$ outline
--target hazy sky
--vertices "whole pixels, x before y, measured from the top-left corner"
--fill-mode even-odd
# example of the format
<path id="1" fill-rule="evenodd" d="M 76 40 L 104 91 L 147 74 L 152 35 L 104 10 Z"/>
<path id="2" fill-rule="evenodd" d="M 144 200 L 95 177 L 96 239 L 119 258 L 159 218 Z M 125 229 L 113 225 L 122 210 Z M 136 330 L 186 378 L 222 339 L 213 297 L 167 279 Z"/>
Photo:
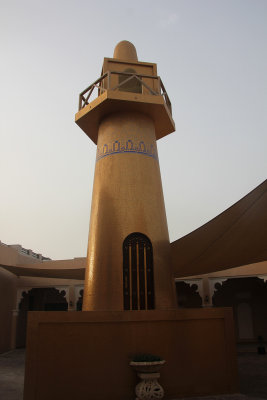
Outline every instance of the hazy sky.
<path id="1" fill-rule="evenodd" d="M 172 241 L 192 231 L 230 206 L 266 179 L 267 163 L 267 0 L 137 0 L 133 2 L 118 0 L 109 1 L 73 0 L 0 0 L 1 9 L 0 16 L 1 57 L 0 70 L 0 94 L 1 117 L 0 121 L 1 153 L 0 240 L 8 244 L 20 243 L 25 247 L 55 259 L 82 257 L 86 254 L 96 147 L 74 122 L 74 116 L 77 111 L 79 93 L 100 76 L 103 58 L 112 57 L 115 45 L 122 40 L 129 40 L 135 44 L 140 61 L 155 62 L 172 103 L 176 132 L 158 141 L 158 147 L 170 236 Z"/>

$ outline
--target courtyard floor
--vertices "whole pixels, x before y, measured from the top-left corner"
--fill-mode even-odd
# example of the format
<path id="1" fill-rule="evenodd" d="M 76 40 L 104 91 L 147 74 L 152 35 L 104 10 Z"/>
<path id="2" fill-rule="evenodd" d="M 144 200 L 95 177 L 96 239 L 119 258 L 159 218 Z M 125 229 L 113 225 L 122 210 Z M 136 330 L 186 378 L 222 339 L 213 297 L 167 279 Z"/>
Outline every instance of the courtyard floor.
<path id="1" fill-rule="evenodd" d="M 187 398 L 186 400 L 253 400 L 267 400 L 267 355 L 259 355 L 254 352 L 243 352 L 238 355 L 240 386 L 240 394 Z M 0 400 L 23 400 L 24 365 L 25 359 L 25 350 L 18 349 L 0 355 Z"/>

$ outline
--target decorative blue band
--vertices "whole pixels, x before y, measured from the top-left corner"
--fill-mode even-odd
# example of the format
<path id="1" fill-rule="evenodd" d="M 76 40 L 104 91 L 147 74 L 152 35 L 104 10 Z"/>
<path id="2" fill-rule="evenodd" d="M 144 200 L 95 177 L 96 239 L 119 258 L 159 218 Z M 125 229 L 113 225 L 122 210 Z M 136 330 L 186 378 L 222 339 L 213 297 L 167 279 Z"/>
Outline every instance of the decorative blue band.
<path id="1" fill-rule="evenodd" d="M 96 161 L 98 161 L 103 158 L 114 154 L 125 153 L 136 153 L 147 156 L 151 157 L 158 161 L 157 148 L 155 144 L 146 144 L 142 141 L 140 141 L 135 143 L 131 140 L 129 138 L 126 142 L 121 142 L 117 140 L 110 144 L 105 144 L 102 146 L 97 148 L 97 152 Z"/>

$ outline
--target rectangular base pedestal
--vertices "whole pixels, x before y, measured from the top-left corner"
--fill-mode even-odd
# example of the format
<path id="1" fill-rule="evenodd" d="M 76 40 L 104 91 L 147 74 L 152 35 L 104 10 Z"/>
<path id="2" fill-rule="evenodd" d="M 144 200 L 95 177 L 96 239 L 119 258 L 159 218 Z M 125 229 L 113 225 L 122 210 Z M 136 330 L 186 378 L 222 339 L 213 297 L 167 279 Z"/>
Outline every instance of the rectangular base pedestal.
<path id="1" fill-rule="evenodd" d="M 135 399 L 134 388 L 138 380 L 136 374 L 129 365 L 132 356 L 138 353 L 149 353 L 160 356 L 166 360 L 166 364 L 162 367 L 159 382 L 165 390 L 165 398 L 170 399 L 187 396 L 206 395 L 222 393 L 233 393 L 238 391 L 236 354 L 232 310 L 227 308 L 208 308 L 204 309 L 183 309 L 167 311 L 84 312 L 30 312 L 28 316 L 28 324 L 25 381 L 24 400 L 70 400 L 77 399 L 108 400 L 112 399 L 121 400 Z"/>

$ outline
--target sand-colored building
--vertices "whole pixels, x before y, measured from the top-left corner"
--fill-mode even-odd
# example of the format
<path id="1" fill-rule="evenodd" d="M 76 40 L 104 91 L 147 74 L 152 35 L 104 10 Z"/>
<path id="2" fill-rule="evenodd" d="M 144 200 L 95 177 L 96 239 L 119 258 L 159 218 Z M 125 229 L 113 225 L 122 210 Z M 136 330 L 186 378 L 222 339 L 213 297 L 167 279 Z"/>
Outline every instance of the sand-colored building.
<path id="1" fill-rule="evenodd" d="M 135 46 L 124 40 L 116 46 L 113 58 L 105 58 L 101 76 L 80 94 L 79 108 L 74 120 L 97 146 L 87 257 L 54 261 L 16 245 L 0 245 L 0 315 L 4 328 L 0 335 L 0 351 L 25 346 L 27 315 L 28 319 L 27 350 L 24 399 L 29 400 L 40 398 L 58 398 L 59 394 L 67 399 L 72 399 L 74 395 L 87 396 L 89 386 L 93 398 L 110 399 L 110 389 L 117 399 L 130 398 L 135 376 L 129 368 L 129 360 L 138 352 L 160 353 L 168 360 L 161 377 L 167 389 L 167 396 L 227 393 L 237 392 L 237 375 L 232 311 L 224 306 L 233 306 L 236 320 L 236 340 L 241 341 L 252 341 L 267 334 L 267 325 L 265 319 L 266 288 L 267 180 L 237 203 L 211 221 L 190 234 L 172 243 L 169 239 L 156 141 L 175 131 L 170 100 L 157 71 L 157 64 L 138 61 Z M 68 360 L 73 358 L 78 362 L 75 374 L 68 367 Z M 96 385 L 103 374 L 108 385 Z M 95 363 L 88 377 L 88 361 Z M 92 100 L 91 95 L 96 89 L 98 96 Z M 29 313 L 27 311 L 59 311 Z M 153 387 L 144 380 L 144 386 Z M 60 369 L 60 379 L 55 378 Z"/>
<path id="2" fill-rule="evenodd" d="M 25 345 L 27 310 L 73 311 L 82 309 L 87 310 L 166 310 L 176 308 L 233 306 L 236 323 L 236 340 L 257 340 L 258 336 L 267 337 L 267 325 L 264 312 L 267 299 L 266 277 L 267 273 L 267 180 L 238 202 L 209 222 L 183 238 L 170 243 L 169 238 L 159 166 L 156 141 L 175 130 L 170 100 L 157 71 L 157 64 L 138 61 L 136 49 L 130 42 L 124 41 L 115 46 L 114 57 L 104 59 L 101 77 L 81 93 L 79 108 L 74 120 L 97 146 L 97 152 L 87 257 L 55 261 L 17 245 L 7 245 L 0 242 L 0 319 L 2 328 L 0 332 L 0 352 Z M 91 101 L 90 96 L 96 88 L 99 95 Z"/>
<path id="3" fill-rule="evenodd" d="M 27 311 L 32 310 L 72 310 L 81 307 L 79 301 L 83 287 L 84 272 L 85 264 L 85 258 L 79 258 L 71 260 L 53 261 L 19 245 L 8 245 L 0 242 L 0 319 L 1 323 L 0 338 L 0 352 L 4 352 L 17 347 L 25 347 L 26 333 Z"/>
<path id="4" fill-rule="evenodd" d="M 237 342 L 256 342 L 259 336 L 267 338 L 266 308 L 267 304 L 267 231 L 267 180 L 220 215 L 190 234 L 176 241 L 171 243 L 173 280 L 176 284 L 177 306 L 185 308 L 231 306 L 234 311 Z M 0 242 L 0 318 L 1 322 L 0 341 L 0 351 L 4 352 L 16 347 L 25 346 L 26 322 L 26 314 L 28 310 L 64 310 L 68 311 L 81 310 L 84 285 L 86 258 L 53 261 L 19 245 L 7 245 Z"/>

